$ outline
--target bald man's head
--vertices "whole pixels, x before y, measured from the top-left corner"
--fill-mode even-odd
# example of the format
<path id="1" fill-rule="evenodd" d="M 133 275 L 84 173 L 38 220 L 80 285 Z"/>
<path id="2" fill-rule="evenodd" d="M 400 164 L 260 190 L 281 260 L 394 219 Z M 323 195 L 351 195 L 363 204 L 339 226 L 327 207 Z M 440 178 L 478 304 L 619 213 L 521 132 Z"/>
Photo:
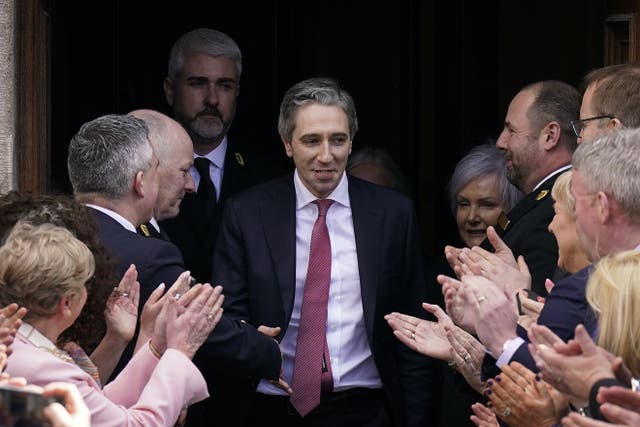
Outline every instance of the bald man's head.
<path id="1" fill-rule="evenodd" d="M 158 171 L 159 175 L 160 186 L 157 203 L 154 212 L 155 218 L 159 221 L 175 217 L 179 212 L 179 207 L 185 193 L 194 191 L 194 183 L 189 170 L 193 162 L 193 146 L 190 137 L 180 124 L 168 116 L 153 110 L 143 109 L 133 111 L 128 114 L 144 121 L 149 129 L 149 137 L 151 144 L 160 163 Z"/>

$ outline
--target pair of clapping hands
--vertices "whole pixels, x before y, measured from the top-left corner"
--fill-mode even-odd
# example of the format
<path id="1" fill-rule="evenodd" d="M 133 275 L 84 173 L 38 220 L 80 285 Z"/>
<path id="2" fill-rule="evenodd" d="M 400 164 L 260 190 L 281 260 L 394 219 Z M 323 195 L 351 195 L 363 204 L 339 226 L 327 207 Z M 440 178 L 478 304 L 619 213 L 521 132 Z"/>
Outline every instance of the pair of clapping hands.
<path id="1" fill-rule="evenodd" d="M 613 422 L 618 426 L 640 426 L 640 393 L 624 387 L 600 387 L 596 399 L 601 404 L 600 411 L 611 423 L 604 422 L 584 416 L 576 412 L 568 412 L 568 402 L 588 401 L 591 388 L 599 379 L 614 378 L 625 384 L 630 384 L 630 374 L 620 359 L 595 344 L 583 326 L 577 326 L 574 339 L 565 343 L 545 326 L 533 325 L 529 332 L 531 352 L 541 372 L 535 374 L 517 362 L 502 367 L 502 374 L 488 381 L 486 394 L 490 401 L 489 405 L 476 404 L 472 406 L 475 415 L 471 419 L 478 427 L 498 426 L 496 415 L 513 427 L 543 427 L 560 424 L 570 427 L 600 427 L 611 426 Z"/>
<path id="2" fill-rule="evenodd" d="M 218 323 L 223 313 L 222 305 L 224 300 L 221 286 L 213 287 L 209 284 L 196 284 L 190 287 L 191 280 L 190 271 L 185 271 L 180 275 L 169 289 L 165 291 L 166 286 L 163 282 L 151 293 L 140 315 L 140 330 L 136 347 L 136 351 L 149 340 L 152 351 L 160 355 L 168 348 L 174 348 L 191 359 Z M 117 328 L 118 333 L 130 340 L 135 331 L 139 298 L 139 287 L 136 268 L 132 265 L 126 272 L 111 298 L 106 310 L 107 328 Z"/>

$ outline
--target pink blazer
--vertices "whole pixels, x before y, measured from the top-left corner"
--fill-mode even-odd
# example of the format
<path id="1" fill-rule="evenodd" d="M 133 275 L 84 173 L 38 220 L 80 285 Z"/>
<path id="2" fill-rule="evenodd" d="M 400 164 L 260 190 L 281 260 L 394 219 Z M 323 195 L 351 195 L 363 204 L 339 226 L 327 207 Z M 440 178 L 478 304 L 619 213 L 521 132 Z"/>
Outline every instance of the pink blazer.
<path id="1" fill-rule="evenodd" d="M 63 361 L 45 350 L 36 347 L 18 333 L 12 346 L 13 352 L 9 358 L 6 372 L 13 376 L 26 378 L 28 383 L 43 386 L 54 381 L 70 382 L 76 385 L 91 413 L 91 427 L 110 427 L 131 426 L 150 427 L 155 426 L 162 427 L 174 425 L 182 408 L 206 398 L 208 394 L 205 380 L 194 364 L 178 350 L 167 349 L 159 361 L 151 352 L 148 345 L 144 345 L 134 356 L 114 381 L 101 389 L 90 375 L 74 364 Z"/>

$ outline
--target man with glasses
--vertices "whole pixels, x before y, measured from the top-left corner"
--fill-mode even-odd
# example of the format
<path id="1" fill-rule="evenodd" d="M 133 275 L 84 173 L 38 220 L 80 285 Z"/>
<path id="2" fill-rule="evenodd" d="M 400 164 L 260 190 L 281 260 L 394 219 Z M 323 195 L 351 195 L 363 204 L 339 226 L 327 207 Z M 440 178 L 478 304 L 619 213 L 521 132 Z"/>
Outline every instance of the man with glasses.
<path id="1" fill-rule="evenodd" d="M 583 85 L 586 89 L 583 96 L 579 119 L 571 122 L 575 134 L 578 138 L 578 144 L 586 140 L 591 140 L 604 134 L 617 131 L 625 127 L 630 128 L 640 127 L 640 66 L 633 64 L 621 64 L 601 68 L 592 71 L 585 76 Z"/>

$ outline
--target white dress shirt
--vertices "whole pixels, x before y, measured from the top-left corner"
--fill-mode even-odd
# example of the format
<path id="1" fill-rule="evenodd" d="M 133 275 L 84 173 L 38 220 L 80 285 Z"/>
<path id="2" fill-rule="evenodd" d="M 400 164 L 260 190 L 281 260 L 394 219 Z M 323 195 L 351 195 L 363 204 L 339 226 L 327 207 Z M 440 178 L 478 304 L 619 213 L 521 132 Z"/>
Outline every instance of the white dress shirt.
<path id="1" fill-rule="evenodd" d="M 227 138 L 225 136 L 221 143 L 213 150 L 208 153 L 204 156 L 199 156 L 194 153 L 194 159 L 198 157 L 206 157 L 210 162 L 209 169 L 210 177 L 216 189 L 216 196 L 219 201 L 220 192 L 223 176 L 225 159 L 227 148 Z M 193 179 L 195 188 L 197 190 L 200 180 L 200 175 L 193 164 L 190 168 L 190 173 Z"/>
<path id="2" fill-rule="evenodd" d="M 326 198 L 335 200 L 327 212 L 327 223 L 331 244 L 331 278 L 328 303 L 326 334 L 334 383 L 334 392 L 356 387 L 381 388 L 382 384 L 369 346 L 364 319 L 355 237 L 346 174 L 342 178 L 335 190 Z M 294 306 L 288 327 L 280 345 L 283 356 L 283 379 L 291 384 L 304 289 L 309 259 L 311 234 L 318 215 L 317 205 L 311 202 L 318 199 L 303 184 L 296 170 L 294 174 L 294 183 L 296 194 L 296 276 Z M 281 390 L 264 380 L 259 384 L 258 391 L 267 394 L 286 394 Z"/>

